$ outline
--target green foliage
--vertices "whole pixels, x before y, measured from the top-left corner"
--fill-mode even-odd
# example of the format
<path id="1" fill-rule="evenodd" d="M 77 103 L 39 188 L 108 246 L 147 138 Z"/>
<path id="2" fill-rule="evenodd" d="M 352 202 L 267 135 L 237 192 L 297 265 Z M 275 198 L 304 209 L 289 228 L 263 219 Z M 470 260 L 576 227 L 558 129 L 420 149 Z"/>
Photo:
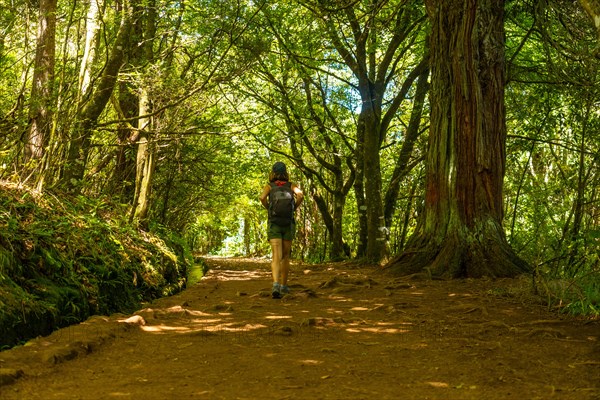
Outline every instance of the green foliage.
<path id="1" fill-rule="evenodd" d="M 526 3 L 513 3 L 509 9 L 506 27 L 509 59 L 509 84 L 506 97 L 509 138 L 507 144 L 507 173 L 505 184 L 508 236 L 514 248 L 536 268 L 536 288 L 546 303 L 563 311 L 575 314 L 598 315 L 598 289 L 600 278 L 598 255 L 600 251 L 597 229 L 599 219 L 598 202 L 600 177 L 597 168 L 600 148 L 598 106 L 600 75 L 600 63 L 589 50 L 594 47 L 596 39 L 586 15 L 576 2 L 549 1 L 529 10 Z"/>
<path id="2" fill-rule="evenodd" d="M 585 274 L 573 277 L 553 278 L 551 274 L 545 273 L 541 270 L 537 270 L 534 290 L 548 306 L 563 312 L 574 315 L 580 315 L 597 317 L 600 316 L 600 270 L 597 269 L 598 264 L 598 257 L 596 257 L 596 268 Z"/>
<path id="3" fill-rule="evenodd" d="M 266 237 L 266 212 L 258 201 L 258 197 L 263 186 L 266 182 L 265 176 L 270 167 L 270 162 L 266 162 L 262 165 L 257 164 L 253 166 L 241 164 L 236 168 L 229 169 L 224 175 L 224 181 L 217 184 L 218 190 L 205 206 L 204 210 L 195 214 L 196 220 L 186 228 L 186 236 L 192 247 L 197 253 L 230 256 L 258 256 L 266 254 L 270 251 Z"/>
<path id="4" fill-rule="evenodd" d="M 200 281 L 203 276 L 205 276 L 209 269 L 208 265 L 205 260 L 202 256 L 197 256 L 193 258 L 193 265 L 188 269 L 187 280 L 187 285 L 193 285 Z"/>
<path id="5" fill-rule="evenodd" d="M 600 315 L 600 271 L 596 271 L 593 276 L 586 276 L 573 281 L 572 285 L 576 285 L 577 290 L 572 290 L 573 294 L 565 295 L 561 300 L 562 304 L 565 304 L 564 309 L 567 312 L 574 315 L 587 315 L 599 317 Z"/>
<path id="6" fill-rule="evenodd" d="M 0 290 L 2 294 L 0 307 L 1 345 L 9 345 L 36 335 L 49 333 L 52 329 L 82 320 L 93 314 L 104 314 L 132 310 L 142 302 L 177 292 L 184 287 L 188 268 L 194 261 L 184 241 L 176 235 L 161 228 L 156 234 L 135 230 L 125 223 L 119 207 L 100 200 L 92 200 L 81 197 L 73 199 L 56 196 L 44 196 L 3 183 L 0 187 Z"/>
<path id="7" fill-rule="evenodd" d="M 191 3 L 157 1 L 160 14 L 151 38 L 133 37 L 112 101 L 100 117 L 92 138 L 82 197 L 43 196 L 3 185 L 0 191 L 0 320 L 2 328 L 37 324 L 39 332 L 93 314 L 131 308 L 140 301 L 175 292 L 185 285 L 185 277 L 201 275 L 187 244 L 198 254 L 263 256 L 271 252 L 265 237 L 265 212 L 257 199 L 273 161 L 286 160 L 308 199 L 299 214 L 294 256 L 315 263 L 327 259 L 331 238 L 314 197 L 322 196 L 330 214 L 335 200 L 331 190 L 350 180 L 356 162 L 360 103 L 358 81 L 336 49 L 335 36 L 350 48 L 367 33 L 367 25 L 376 28 L 368 42 L 372 57 L 361 68 L 376 68 L 387 53 L 384 46 L 395 39 L 394 20 L 402 16 L 407 24 L 425 18 L 422 1 L 288 2 L 204 0 Z M 593 51 L 598 39 L 577 1 L 551 0 L 543 2 L 506 2 L 507 119 L 508 133 L 505 185 L 506 232 L 512 246 L 538 270 L 539 289 L 549 303 L 571 313 L 597 313 L 599 196 L 600 68 Z M 35 52 L 36 6 L 29 2 L 0 0 L 0 178 L 32 185 L 36 174 L 21 165 Z M 45 187 L 51 187 L 61 173 L 73 122 L 87 95 L 78 92 L 85 36 L 81 30 L 89 2 L 58 2 L 55 84 L 52 96 L 53 130 L 44 164 Z M 127 219 L 133 203 L 137 124 L 135 116 L 140 89 L 147 91 L 152 104 L 152 129 L 147 133 L 157 161 L 151 189 L 149 224 L 152 235 L 130 227 Z M 410 157 L 411 170 L 403 177 L 390 228 L 390 255 L 400 252 L 417 223 L 425 186 L 423 173 L 427 142 L 423 134 Z M 408 127 L 415 94 L 413 85 L 392 118 L 380 150 L 383 190 L 389 185 Z M 381 96 L 385 110 L 421 57 L 427 31 L 425 23 L 404 46 L 392 70 L 386 73 L 387 86 Z M 96 88 L 119 23 L 118 9 L 108 6 L 102 10 L 99 38 L 90 70 L 92 90 Z M 353 189 L 343 197 L 342 234 L 354 257 L 359 246 L 359 214 Z M 141 62 L 140 48 L 151 41 L 154 59 Z M 146 8 L 138 16 L 139 29 L 149 22 Z M 428 104 L 419 127 L 426 133 Z M 346 19 L 351 11 L 357 14 L 356 25 Z M 118 100 L 124 98 L 132 105 L 129 110 Z"/>

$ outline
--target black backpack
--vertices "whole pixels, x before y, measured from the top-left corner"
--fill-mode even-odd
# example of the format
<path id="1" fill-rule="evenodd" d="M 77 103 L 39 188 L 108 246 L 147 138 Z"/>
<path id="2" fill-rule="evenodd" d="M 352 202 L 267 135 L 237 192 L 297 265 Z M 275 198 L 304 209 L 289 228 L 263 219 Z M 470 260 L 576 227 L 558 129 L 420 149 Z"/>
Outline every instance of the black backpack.
<path id="1" fill-rule="evenodd" d="M 282 226 L 289 226 L 293 221 L 294 216 L 295 200 L 294 194 L 291 188 L 291 182 L 287 182 L 281 186 L 274 183 L 270 183 L 271 189 L 269 195 L 269 222 Z"/>

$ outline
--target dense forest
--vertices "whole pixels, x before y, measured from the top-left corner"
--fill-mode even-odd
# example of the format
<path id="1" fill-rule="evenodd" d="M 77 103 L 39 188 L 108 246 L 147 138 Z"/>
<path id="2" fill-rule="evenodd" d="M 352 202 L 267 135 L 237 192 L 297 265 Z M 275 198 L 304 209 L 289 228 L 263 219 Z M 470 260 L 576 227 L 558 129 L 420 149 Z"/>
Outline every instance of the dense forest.
<path id="1" fill-rule="evenodd" d="M 80 204 L 83 220 L 109 217 L 140 235 L 150 231 L 175 238 L 197 254 L 263 256 L 269 253 L 265 224 L 266 215 L 257 198 L 274 161 L 284 161 L 307 198 L 297 215 L 298 233 L 293 256 L 307 262 L 353 259 L 381 265 L 397 275 L 422 272 L 441 277 L 500 277 L 531 273 L 538 289 L 574 313 L 598 313 L 600 309 L 600 4 L 597 0 L 444 0 L 360 0 L 210 1 L 130 0 L 40 1 L 0 0 L 0 177 L 4 193 L 15 188 L 53 199 L 53 208 L 68 202 L 75 211 Z M 2 254 L 11 253 L 18 230 L 10 227 L 18 208 L 6 199 L 0 219 Z M 4 256 L 0 272 L 13 278 L 21 272 Z M 45 257 L 30 261 L 30 268 L 54 268 Z"/>

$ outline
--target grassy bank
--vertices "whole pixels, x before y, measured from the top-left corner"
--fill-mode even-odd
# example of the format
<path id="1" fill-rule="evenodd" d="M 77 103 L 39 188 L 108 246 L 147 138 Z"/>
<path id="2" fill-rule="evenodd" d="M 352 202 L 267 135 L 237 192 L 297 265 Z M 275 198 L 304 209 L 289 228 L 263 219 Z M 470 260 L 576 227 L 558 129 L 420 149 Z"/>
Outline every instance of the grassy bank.
<path id="1" fill-rule="evenodd" d="M 187 273 L 192 263 L 192 258 L 183 241 L 167 231 L 150 233 L 135 229 L 128 223 L 125 213 L 120 207 L 97 200 L 92 201 L 83 197 L 71 198 L 55 195 L 41 195 L 0 182 L 0 348 L 9 347 L 36 336 L 47 334 L 57 328 L 81 321 L 92 315 L 128 311 L 137 307 L 141 302 L 178 292 L 185 286 Z"/>

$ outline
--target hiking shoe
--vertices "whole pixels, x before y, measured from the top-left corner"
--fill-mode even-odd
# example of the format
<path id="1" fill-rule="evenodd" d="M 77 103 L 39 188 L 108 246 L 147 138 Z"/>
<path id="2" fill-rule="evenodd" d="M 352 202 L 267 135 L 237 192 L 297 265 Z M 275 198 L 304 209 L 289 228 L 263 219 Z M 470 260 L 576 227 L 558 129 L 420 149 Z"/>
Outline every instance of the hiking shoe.
<path id="1" fill-rule="evenodd" d="M 280 284 L 276 282 L 273 283 L 272 292 L 272 297 L 273 299 L 277 299 L 281 298 L 281 291 L 280 293 L 281 288 Z"/>
<path id="2" fill-rule="evenodd" d="M 282 295 L 286 295 L 290 293 L 290 289 L 289 286 L 285 285 L 281 285 L 280 288 L 280 292 Z"/>

